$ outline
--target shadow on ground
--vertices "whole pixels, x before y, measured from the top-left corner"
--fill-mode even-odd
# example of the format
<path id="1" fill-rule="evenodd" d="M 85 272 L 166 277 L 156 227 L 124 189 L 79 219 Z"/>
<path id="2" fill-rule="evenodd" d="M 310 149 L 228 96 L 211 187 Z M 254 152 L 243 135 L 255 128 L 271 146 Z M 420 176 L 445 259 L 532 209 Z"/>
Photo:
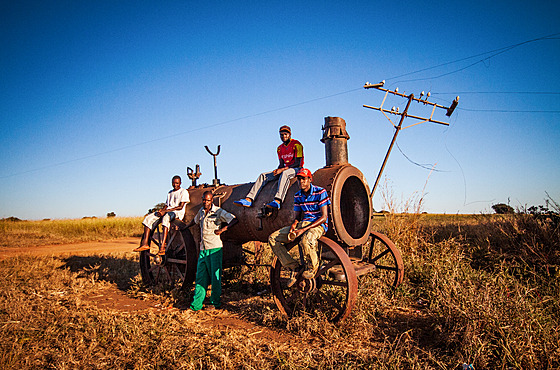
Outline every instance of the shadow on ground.
<path id="1" fill-rule="evenodd" d="M 116 284 L 120 290 L 125 291 L 131 287 L 133 280 L 140 272 L 139 263 L 133 260 L 121 257 L 105 256 L 73 256 L 63 259 L 64 265 L 60 267 L 76 273 L 81 277 L 89 278 L 94 277 L 99 280 L 105 281 Z"/>

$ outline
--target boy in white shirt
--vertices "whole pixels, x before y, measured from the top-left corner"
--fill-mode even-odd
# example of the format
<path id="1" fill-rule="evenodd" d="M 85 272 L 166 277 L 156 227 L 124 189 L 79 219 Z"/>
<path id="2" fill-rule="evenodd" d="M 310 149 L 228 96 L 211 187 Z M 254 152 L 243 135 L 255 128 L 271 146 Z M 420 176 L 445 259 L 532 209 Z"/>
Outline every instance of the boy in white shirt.
<path id="1" fill-rule="evenodd" d="M 172 178 L 172 185 L 173 189 L 169 191 L 167 196 L 166 205 L 164 208 L 153 213 L 148 214 L 143 221 L 144 231 L 140 246 L 133 250 L 139 252 L 150 249 L 149 240 L 150 231 L 153 229 L 157 222 L 161 219 L 161 223 L 163 227 L 163 242 L 159 250 L 158 255 L 165 255 L 166 243 L 170 223 L 176 218 L 182 221 L 185 213 L 186 206 L 190 201 L 189 194 L 186 189 L 181 188 L 181 177 L 177 175 Z"/>

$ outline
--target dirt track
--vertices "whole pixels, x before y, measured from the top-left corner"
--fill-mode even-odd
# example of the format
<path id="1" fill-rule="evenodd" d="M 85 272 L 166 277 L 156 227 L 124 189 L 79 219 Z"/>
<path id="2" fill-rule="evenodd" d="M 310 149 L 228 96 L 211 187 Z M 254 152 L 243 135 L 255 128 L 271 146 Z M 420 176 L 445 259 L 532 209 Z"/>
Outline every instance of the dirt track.
<path id="1" fill-rule="evenodd" d="M 88 242 L 72 244 L 46 245 L 42 246 L 19 248 L 0 248 L 0 258 L 11 257 L 22 255 L 44 256 L 49 255 L 84 255 L 96 253 L 103 254 L 118 252 L 133 252 L 131 251 L 139 245 L 139 238 L 122 238 L 114 240 L 93 242 Z"/>
<path id="2" fill-rule="evenodd" d="M 139 238 L 122 238 L 114 240 L 71 244 L 50 245 L 20 248 L 0 248 L 0 259 L 22 255 L 39 256 L 81 256 L 86 255 L 130 252 L 139 245 Z M 234 312 L 225 309 L 213 312 L 202 311 L 197 313 L 198 319 L 203 325 L 224 330 L 241 330 L 263 340 L 277 342 L 286 342 L 293 339 L 289 334 L 276 331 L 254 324 L 242 319 Z M 149 310 L 156 310 L 160 311 L 177 310 L 177 308 L 167 307 L 162 307 L 153 302 L 131 298 L 116 287 L 111 287 L 101 291 L 95 296 L 84 296 L 83 299 L 100 308 L 132 313 L 137 313 Z"/>

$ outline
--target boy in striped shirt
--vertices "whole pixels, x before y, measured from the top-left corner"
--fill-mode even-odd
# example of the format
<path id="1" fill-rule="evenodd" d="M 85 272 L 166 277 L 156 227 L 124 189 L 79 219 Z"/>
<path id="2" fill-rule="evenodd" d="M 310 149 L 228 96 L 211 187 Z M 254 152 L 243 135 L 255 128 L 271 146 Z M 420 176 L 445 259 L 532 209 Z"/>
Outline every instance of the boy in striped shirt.
<path id="1" fill-rule="evenodd" d="M 327 231 L 328 213 L 328 207 L 331 203 L 326 190 L 312 184 L 312 173 L 307 168 L 302 168 L 297 174 L 297 178 L 300 189 L 295 195 L 294 200 L 294 211 L 296 211 L 296 218 L 292 224 L 281 229 L 271 234 L 269 238 L 269 245 L 284 267 L 295 271 L 302 272 L 302 277 L 306 279 L 310 279 L 314 277 L 319 267 L 319 259 L 317 253 L 317 240 Z M 287 251 L 285 244 L 301 236 L 299 243 L 302 248 L 306 264 L 304 272 L 300 267 L 299 263 Z M 287 238 L 291 233 L 291 239 Z M 291 281 L 292 284 L 296 281 Z"/>

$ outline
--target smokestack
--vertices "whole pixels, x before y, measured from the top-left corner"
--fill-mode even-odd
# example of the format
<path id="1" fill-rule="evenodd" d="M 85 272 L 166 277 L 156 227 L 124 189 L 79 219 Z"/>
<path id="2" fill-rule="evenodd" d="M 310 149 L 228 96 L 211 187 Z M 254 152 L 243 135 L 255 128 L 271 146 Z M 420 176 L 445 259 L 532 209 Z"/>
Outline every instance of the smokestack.
<path id="1" fill-rule="evenodd" d="M 339 117 L 324 117 L 325 124 L 322 128 L 323 132 L 323 136 L 321 140 L 325 145 L 326 167 L 348 163 L 348 158 L 347 141 L 350 138 L 346 130 L 346 124 L 345 120 Z"/>

